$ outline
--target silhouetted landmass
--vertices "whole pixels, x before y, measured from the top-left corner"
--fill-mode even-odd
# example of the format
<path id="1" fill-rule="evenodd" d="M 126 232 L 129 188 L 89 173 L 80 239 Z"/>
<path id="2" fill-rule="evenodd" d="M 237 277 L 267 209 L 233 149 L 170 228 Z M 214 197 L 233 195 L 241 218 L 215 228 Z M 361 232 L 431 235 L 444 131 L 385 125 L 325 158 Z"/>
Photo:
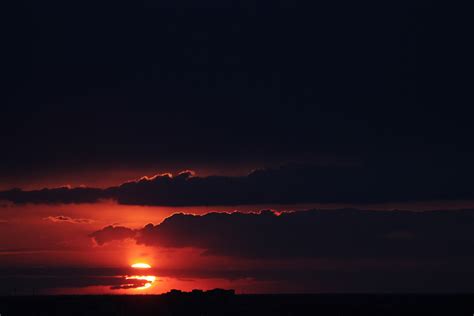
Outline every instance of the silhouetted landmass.
<path id="1" fill-rule="evenodd" d="M 142 316 L 149 315 L 472 315 L 474 310 L 474 295 L 410 295 L 330 294 L 286 295 L 282 294 L 274 295 L 234 295 L 233 290 L 214 290 L 205 292 L 198 290 L 187 293 L 175 290 L 166 294 L 156 295 L 54 296 L 20 296 L 0 297 L 0 315 L 138 315 Z"/>
<path id="2" fill-rule="evenodd" d="M 235 290 L 231 289 L 223 289 L 217 288 L 212 290 L 204 291 L 199 289 L 195 289 L 191 292 L 185 292 L 180 290 L 174 289 L 167 293 L 161 295 L 178 298 L 187 297 L 217 297 L 224 298 L 229 297 L 235 295 Z"/>

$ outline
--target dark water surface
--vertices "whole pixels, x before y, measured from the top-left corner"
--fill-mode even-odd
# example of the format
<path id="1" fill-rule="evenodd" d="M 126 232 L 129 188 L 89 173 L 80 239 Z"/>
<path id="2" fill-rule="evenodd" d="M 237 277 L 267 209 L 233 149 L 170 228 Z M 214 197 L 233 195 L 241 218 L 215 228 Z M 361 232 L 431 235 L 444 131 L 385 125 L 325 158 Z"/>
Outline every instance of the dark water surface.
<path id="1" fill-rule="evenodd" d="M 280 295 L 212 295 L 200 294 L 168 295 L 146 295 L 62 296 L 8 296 L 0 297 L 0 312 L 1 316 L 22 315 L 448 315 L 474 315 L 474 295 L 386 295 L 350 294 Z"/>

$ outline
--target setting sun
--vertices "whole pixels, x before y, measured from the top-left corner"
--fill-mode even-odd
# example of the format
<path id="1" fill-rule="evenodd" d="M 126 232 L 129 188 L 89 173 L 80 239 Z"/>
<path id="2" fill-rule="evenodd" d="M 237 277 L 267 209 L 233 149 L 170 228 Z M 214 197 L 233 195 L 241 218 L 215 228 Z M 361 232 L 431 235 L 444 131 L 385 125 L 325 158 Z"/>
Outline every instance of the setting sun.
<path id="1" fill-rule="evenodd" d="M 143 269 L 148 269 L 152 267 L 149 264 L 145 263 L 136 263 L 131 265 L 132 268 Z"/>

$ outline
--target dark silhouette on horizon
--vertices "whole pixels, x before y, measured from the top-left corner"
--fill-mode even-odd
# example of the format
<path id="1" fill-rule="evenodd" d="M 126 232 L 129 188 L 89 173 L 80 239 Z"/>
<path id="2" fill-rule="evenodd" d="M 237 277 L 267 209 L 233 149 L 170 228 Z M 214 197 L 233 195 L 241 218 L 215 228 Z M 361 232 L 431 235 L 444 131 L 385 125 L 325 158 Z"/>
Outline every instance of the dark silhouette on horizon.
<path id="1" fill-rule="evenodd" d="M 0 297 L 0 308 L 2 315 L 42 315 L 53 316 L 57 315 L 86 316 L 118 316 L 135 315 L 146 316 L 150 315 L 173 316 L 184 315 L 195 316 L 219 316 L 226 315 L 233 316 L 318 315 L 358 315 L 363 316 L 372 315 L 376 316 L 385 315 L 471 315 L 474 308 L 474 295 L 438 295 L 360 294 L 356 295 L 346 294 L 269 295 L 236 295 L 230 290 L 212 290 L 204 292 L 197 290 L 187 293 L 175 290 L 162 295 L 72 296 L 20 296 Z"/>

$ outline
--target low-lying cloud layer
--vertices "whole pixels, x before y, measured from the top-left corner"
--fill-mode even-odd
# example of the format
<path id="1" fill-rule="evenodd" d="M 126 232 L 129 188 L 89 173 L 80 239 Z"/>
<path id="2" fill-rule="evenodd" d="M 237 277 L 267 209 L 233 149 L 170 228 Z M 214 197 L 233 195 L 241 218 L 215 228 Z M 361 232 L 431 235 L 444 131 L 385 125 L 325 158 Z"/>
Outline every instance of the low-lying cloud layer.
<path id="1" fill-rule="evenodd" d="M 60 188 L 25 191 L 18 189 L 0 192 L 0 199 L 19 204 L 24 203 L 92 203 L 104 199 L 112 199 L 121 204 L 140 205 L 165 205 L 174 206 L 268 204 L 324 203 L 372 203 L 441 200 L 474 199 L 474 192 L 471 188 L 469 174 L 458 172 L 452 167 L 441 169 L 421 165 L 411 166 L 324 166 L 288 165 L 281 168 L 257 170 L 246 176 L 216 176 L 200 177 L 189 171 L 183 172 L 174 177 L 169 174 L 164 174 L 125 183 L 119 186 L 104 189 L 92 188 Z"/>
<path id="2" fill-rule="evenodd" d="M 74 218 L 67 216 L 61 215 L 57 215 L 59 216 L 49 216 L 43 219 L 49 221 L 56 223 L 63 223 L 82 224 L 88 224 L 92 222 L 92 220 L 91 219 L 79 218 Z"/>
<path id="3" fill-rule="evenodd" d="M 129 238 L 134 238 L 136 234 L 134 230 L 126 227 L 118 226 L 108 226 L 100 230 L 95 232 L 89 235 L 96 241 L 97 245 L 102 245 L 109 242 L 116 240 L 121 240 Z"/>
<path id="4" fill-rule="evenodd" d="M 130 238 L 135 239 L 138 244 L 161 247 L 178 248 L 192 247 L 202 249 L 208 254 L 239 257 L 288 259 L 295 258 L 369 258 L 448 259 L 473 258 L 474 244 L 474 210 L 416 212 L 412 211 L 372 211 L 344 209 L 331 211 L 315 210 L 283 213 L 279 215 L 271 211 L 263 211 L 259 213 L 210 213 L 203 215 L 175 214 L 157 225 L 149 224 L 138 230 L 109 226 L 90 235 L 100 245 L 115 240 Z"/>
<path id="5" fill-rule="evenodd" d="M 302 269 L 294 266 L 289 266 L 273 268 L 263 265 L 240 270 L 228 266 L 210 270 L 206 267 L 194 267 L 187 269 L 170 270 L 158 268 L 148 272 L 158 276 L 158 289 L 162 289 L 165 284 L 164 278 L 172 278 L 176 280 L 194 280 L 193 284 L 196 288 L 200 288 L 210 280 L 223 279 L 231 281 L 245 280 L 249 282 L 270 282 L 273 286 L 278 285 L 273 290 L 299 293 L 306 292 L 345 292 L 410 292 L 434 292 L 447 293 L 472 292 L 474 288 L 474 274 L 472 270 L 472 261 L 463 261 L 453 266 L 437 265 L 427 263 L 416 266 L 397 265 L 391 262 L 377 266 L 365 266 L 355 265 L 342 269 L 330 264 L 322 267 L 315 266 Z M 122 289 L 138 287 L 145 284 L 145 280 L 127 279 L 126 276 L 133 275 L 134 271 L 129 268 L 52 267 L 42 268 L 21 268 L 0 269 L 0 294 L 7 295 L 22 293 L 29 295 L 34 294 L 35 290 L 41 293 L 48 293 L 49 289 L 68 288 L 81 288 L 93 286 L 103 286 L 114 289 Z M 248 283 L 241 288 L 235 283 L 237 291 L 248 293 Z"/>

